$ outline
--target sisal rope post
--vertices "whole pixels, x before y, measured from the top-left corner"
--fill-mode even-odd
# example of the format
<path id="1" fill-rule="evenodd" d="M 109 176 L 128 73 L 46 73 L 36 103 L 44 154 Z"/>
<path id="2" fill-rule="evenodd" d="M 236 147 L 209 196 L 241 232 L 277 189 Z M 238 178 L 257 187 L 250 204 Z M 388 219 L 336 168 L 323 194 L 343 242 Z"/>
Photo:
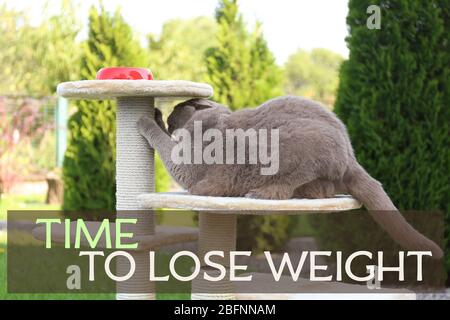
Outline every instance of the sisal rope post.
<path id="1" fill-rule="evenodd" d="M 154 150 L 150 148 L 144 138 L 137 131 L 136 123 L 143 116 L 154 117 L 154 97 L 127 97 L 118 99 L 116 137 L 116 206 L 118 218 L 137 218 L 138 222 L 126 232 L 132 232 L 136 235 L 153 235 L 155 231 L 155 218 L 153 213 L 138 211 L 143 209 L 137 205 L 137 195 L 144 193 L 155 192 L 154 181 Z M 136 268 L 134 276 L 125 282 L 118 282 L 116 299 L 121 300 L 155 300 L 155 288 L 154 283 L 150 283 L 148 279 L 149 261 L 148 254 L 144 252 L 130 251 L 136 263 Z M 129 263 L 125 258 L 117 257 L 117 275 L 125 275 L 129 270 Z"/>
<path id="2" fill-rule="evenodd" d="M 192 281 L 192 289 L 191 300 L 235 300 L 235 289 L 233 284 L 229 279 L 229 268 L 230 264 L 229 257 L 229 253 L 236 250 L 236 215 L 230 214 L 211 213 L 211 212 L 199 212 L 199 228 L 198 255 L 203 264 L 202 269 L 198 277 Z M 210 251 L 223 251 L 224 258 L 211 259 L 211 261 L 219 263 L 228 268 L 226 276 L 223 280 L 216 282 L 206 281 L 203 277 L 203 271 L 214 277 L 214 271 L 205 268 L 204 259 L 204 255 Z"/>

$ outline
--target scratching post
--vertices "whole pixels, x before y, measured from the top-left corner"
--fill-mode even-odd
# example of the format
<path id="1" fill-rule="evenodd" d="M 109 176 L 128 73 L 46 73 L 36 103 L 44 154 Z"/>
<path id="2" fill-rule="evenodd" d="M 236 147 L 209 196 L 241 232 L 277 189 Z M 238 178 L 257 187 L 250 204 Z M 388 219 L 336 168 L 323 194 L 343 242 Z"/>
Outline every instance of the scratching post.
<path id="1" fill-rule="evenodd" d="M 236 215 L 251 215 L 259 210 L 270 211 L 277 215 L 290 214 L 337 212 L 359 208 L 362 204 L 348 196 L 339 196 L 327 199 L 307 199 L 269 200 L 226 197 L 206 197 L 191 195 L 184 193 L 154 193 L 154 152 L 137 131 L 136 122 L 143 116 L 154 117 L 154 106 L 156 97 L 175 100 L 185 100 L 189 98 L 208 98 L 214 92 L 209 85 L 184 81 L 138 80 L 89 80 L 61 83 L 57 89 L 59 95 L 68 98 L 93 99 L 107 99 L 118 98 L 117 118 L 116 191 L 118 217 L 137 218 L 140 222 L 124 232 L 134 232 L 139 242 L 139 248 L 130 252 L 135 259 L 136 269 L 134 276 L 125 283 L 119 283 L 117 287 L 117 299 L 155 299 L 154 284 L 149 282 L 148 271 L 149 262 L 148 251 L 163 245 L 195 240 L 196 236 L 191 230 L 173 230 L 169 228 L 155 228 L 154 214 L 150 211 L 157 208 L 192 210 L 200 211 L 199 226 L 199 251 L 200 259 L 208 251 L 223 251 L 225 258 L 218 262 L 230 267 L 229 252 L 236 249 Z M 215 282 L 204 281 L 202 276 L 192 281 L 192 299 L 240 299 L 247 290 L 243 289 L 229 281 L 229 273 L 223 281 Z M 119 276 L 128 273 L 129 267 L 128 261 L 117 259 L 117 272 Z M 54 231 L 54 238 L 61 243 L 65 240 L 62 226 Z M 35 232 L 37 239 L 45 240 L 45 228 L 42 227 Z M 216 271 L 207 269 L 204 265 L 202 270 L 213 276 Z M 90 223 L 92 230 L 98 230 L 98 223 Z M 271 297 L 261 293 L 258 298 Z"/>
<path id="2" fill-rule="evenodd" d="M 153 235 L 155 231 L 155 222 L 154 213 L 150 211 L 138 213 L 132 211 L 142 210 L 136 202 L 137 195 L 147 192 L 154 192 L 154 150 L 150 148 L 144 139 L 138 132 L 136 126 L 137 121 L 143 117 L 154 117 L 154 97 L 126 97 L 118 99 L 117 111 L 116 144 L 116 201 L 117 217 L 122 218 L 138 218 L 138 223 L 131 229 L 136 236 L 147 235 Z M 117 300 L 155 300 L 155 294 L 154 284 L 148 281 L 149 260 L 146 251 L 132 251 L 131 254 L 136 262 L 136 271 L 133 277 L 126 282 L 118 283 L 117 288 Z M 129 262 L 118 258 L 117 263 L 117 271 L 120 276 L 127 273 L 129 266 Z"/>
<path id="3" fill-rule="evenodd" d="M 148 251 L 165 244 L 172 244 L 196 239 L 196 234 L 190 229 L 157 228 L 155 233 L 155 223 L 154 214 L 150 211 L 157 206 L 144 207 L 138 204 L 137 195 L 154 193 L 154 152 L 142 136 L 138 133 L 136 123 L 143 116 L 154 117 L 155 99 L 160 98 L 167 100 L 186 100 L 192 98 L 209 98 L 213 93 L 212 87 L 206 84 L 180 80 L 169 81 L 159 80 L 121 80 L 113 78 L 115 80 L 90 80 L 60 83 L 57 89 L 58 95 L 68 98 L 89 99 L 117 99 L 116 164 L 116 205 L 118 217 L 127 218 L 138 218 L 138 223 L 124 232 L 133 232 L 139 243 L 138 249 L 129 251 L 136 263 L 136 270 L 132 278 L 117 285 L 117 299 L 155 299 L 154 284 L 149 282 L 149 262 Z M 117 257 L 117 275 L 121 276 L 127 274 L 129 270 L 129 262 L 123 258 Z M 60 230 L 55 230 L 55 235 L 61 242 Z M 42 230 L 36 230 L 37 237 L 42 239 Z M 91 223 L 93 230 L 98 227 L 95 223 Z M 127 69 L 119 71 L 127 73 Z"/>
<path id="4" fill-rule="evenodd" d="M 224 259 L 216 259 L 212 261 L 219 263 L 228 268 L 230 267 L 229 253 L 236 250 L 236 216 L 233 214 L 222 214 L 205 211 L 199 213 L 199 229 L 198 252 L 200 260 L 204 263 L 204 255 L 211 251 L 224 251 Z M 210 282 L 203 279 L 203 272 L 209 272 L 213 277 L 212 271 L 202 268 L 202 272 L 200 272 L 200 276 L 192 281 L 192 293 L 191 298 L 194 300 L 230 300 L 235 299 L 235 291 L 233 283 L 229 279 L 229 269 L 227 269 L 227 275 L 223 280 L 216 282 Z"/>
<path id="5" fill-rule="evenodd" d="M 116 128 L 116 210 L 135 210 L 142 209 L 137 206 L 136 197 L 140 194 L 147 192 L 154 192 L 154 150 L 148 146 L 147 141 L 138 133 L 136 124 L 139 119 L 143 117 L 154 117 L 154 99 L 150 97 L 118 98 L 117 114 L 116 119 L 117 123 Z M 152 225 L 151 230 L 154 230 Z"/>

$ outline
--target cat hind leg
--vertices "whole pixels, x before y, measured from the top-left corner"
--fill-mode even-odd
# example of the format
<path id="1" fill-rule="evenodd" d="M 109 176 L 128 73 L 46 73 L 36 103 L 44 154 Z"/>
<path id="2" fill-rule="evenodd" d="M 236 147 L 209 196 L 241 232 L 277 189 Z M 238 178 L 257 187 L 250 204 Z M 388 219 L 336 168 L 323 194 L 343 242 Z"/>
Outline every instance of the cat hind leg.
<path id="1" fill-rule="evenodd" d="M 329 198 L 334 197 L 336 193 L 335 183 L 333 181 L 318 179 L 303 185 L 295 189 L 294 194 L 294 198 L 305 199 L 310 199 Z"/>
<path id="2" fill-rule="evenodd" d="M 210 196 L 214 196 L 218 197 L 223 196 L 231 196 L 229 189 L 226 185 L 228 185 L 224 182 L 218 184 L 217 181 L 212 181 L 207 178 L 205 178 L 192 185 L 189 189 L 189 193 L 193 195 Z"/>
<path id="3" fill-rule="evenodd" d="M 283 200 L 293 198 L 294 189 L 291 185 L 285 184 L 272 184 L 251 190 L 245 195 L 246 198 L 261 199 Z"/>

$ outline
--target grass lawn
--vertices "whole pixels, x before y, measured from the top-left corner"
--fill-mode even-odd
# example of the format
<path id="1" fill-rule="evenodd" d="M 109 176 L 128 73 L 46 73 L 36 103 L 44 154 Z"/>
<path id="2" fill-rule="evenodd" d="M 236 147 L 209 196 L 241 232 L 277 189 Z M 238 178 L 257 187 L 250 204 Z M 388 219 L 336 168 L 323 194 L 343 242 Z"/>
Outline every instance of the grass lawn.
<path id="1" fill-rule="evenodd" d="M 92 300 L 96 299 L 109 300 L 115 299 L 115 294 L 7 294 L 7 281 L 6 232 L 0 232 L 0 300 L 8 299 L 27 300 L 41 299 L 50 300 Z M 7 210 L 57 210 L 61 208 L 57 205 L 49 205 L 45 204 L 45 195 L 33 195 L 29 196 L 17 195 L 2 195 L 0 202 L 0 220 L 6 220 Z M 169 211 L 165 213 L 161 224 L 192 226 L 196 225 L 193 218 L 195 213 L 187 211 L 182 213 Z M 298 221 L 294 227 L 292 236 L 315 236 L 315 231 L 310 222 L 310 215 L 301 215 L 294 218 Z M 185 299 L 190 299 L 189 294 L 158 294 L 156 298 L 162 300 Z"/>
<path id="2" fill-rule="evenodd" d="M 45 195 L 14 195 L 2 194 L 0 200 L 0 220 L 6 220 L 7 212 L 9 210 L 56 210 L 60 209 L 60 205 L 51 205 L 45 204 Z"/>
<path id="3" fill-rule="evenodd" d="M 111 300 L 115 299 L 115 294 L 14 294 L 7 293 L 7 255 L 6 232 L 0 232 L 0 300 L 38 300 L 42 299 L 47 300 Z M 2 194 L 0 201 L 0 220 L 6 220 L 8 210 L 60 210 L 60 205 L 49 205 L 45 204 L 45 195 L 14 195 Z M 191 297 L 187 294 L 158 294 L 157 299 L 171 300 L 176 299 L 188 299 Z M 187 223 L 193 219 L 189 213 L 182 217 L 182 220 Z M 176 218 L 174 217 L 169 217 L 168 221 Z"/>
<path id="4" fill-rule="evenodd" d="M 6 236 L 6 232 L 0 232 L 0 300 L 83 300 L 111 300 L 115 299 L 115 294 L 29 294 L 13 294 L 7 293 L 7 259 Z M 51 205 L 45 204 L 45 195 L 14 195 L 2 194 L 0 201 L 0 220 L 6 220 L 7 210 L 60 210 L 60 205 Z M 161 300 L 188 299 L 191 297 L 187 294 L 158 294 L 157 299 Z M 164 219 L 165 224 L 173 220 L 183 220 L 181 224 L 193 224 L 192 217 L 189 213 L 182 216 L 181 219 L 176 219 L 175 215 L 168 214 L 168 220 Z"/>
<path id="5" fill-rule="evenodd" d="M 92 294 L 81 293 L 77 294 L 39 294 L 7 293 L 7 252 L 6 242 L 0 243 L 0 300 L 115 300 L 115 293 L 101 294 L 98 293 Z M 173 300 L 190 299 L 190 295 L 185 293 L 175 294 L 164 293 L 166 294 L 157 294 L 157 300 Z M 192 267 L 189 263 L 181 268 L 187 271 Z M 165 260 L 163 256 L 160 256 L 160 260 Z"/>
<path id="6" fill-rule="evenodd" d="M 66 300 L 95 300 L 114 299 L 114 294 L 48 294 L 7 294 L 7 268 L 6 247 L 6 243 L 1 243 L 0 246 L 0 300 Z"/>

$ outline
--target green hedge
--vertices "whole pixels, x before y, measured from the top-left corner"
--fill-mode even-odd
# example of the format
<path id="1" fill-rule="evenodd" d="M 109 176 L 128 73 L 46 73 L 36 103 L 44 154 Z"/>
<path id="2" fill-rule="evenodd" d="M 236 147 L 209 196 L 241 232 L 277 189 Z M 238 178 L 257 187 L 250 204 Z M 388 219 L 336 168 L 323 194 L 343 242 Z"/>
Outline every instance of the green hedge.
<path id="1" fill-rule="evenodd" d="M 449 237 L 450 205 L 450 81 L 449 18 L 450 0 L 415 1 L 405 0 L 390 1 L 350 0 L 347 22 L 350 32 L 347 42 L 350 50 L 349 59 L 342 66 L 335 111 L 347 125 L 358 161 L 364 166 L 371 175 L 382 183 L 395 204 L 402 210 L 443 210 L 446 225 L 446 255 L 447 267 L 450 272 Z M 371 30 L 366 27 L 368 5 L 374 4 L 381 6 L 381 30 Z M 327 232 L 333 231 L 336 239 L 345 238 L 344 231 L 339 235 L 339 229 L 330 224 Z"/>
<path id="2" fill-rule="evenodd" d="M 79 101 L 77 105 L 77 110 L 71 117 L 69 121 L 69 140 L 63 167 L 64 191 L 63 210 L 88 210 L 93 213 L 87 219 L 101 219 L 106 212 L 115 210 L 115 135 L 116 103 L 108 101 Z M 96 73 L 100 68 L 107 66 L 147 66 L 148 58 L 145 52 L 141 47 L 138 40 L 134 38 L 131 28 L 126 23 L 118 11 L 112 14 L 105 11 L 102 7 L 99 11 L 92 6 L 89 16 L 89 36 L 84 46 L 84 53 L 82 59 L 82 76 L 86 79 L 95 79 Z M 161 161 L 157 157 L 156 162 L 156 191 L 165 191 L 170 183 L 170 179 Z"/>
<path id="3" fill-rule="evenodd" d="M 282 250 L 289 239 L 293 229 L 297 221 L 296 216 L 256 215 L 258 216 L 239 216 L 237 222 L 237 250 L 251 251 L 256 254 L 261 253 L 264 251 L 278 251 Z"/>

